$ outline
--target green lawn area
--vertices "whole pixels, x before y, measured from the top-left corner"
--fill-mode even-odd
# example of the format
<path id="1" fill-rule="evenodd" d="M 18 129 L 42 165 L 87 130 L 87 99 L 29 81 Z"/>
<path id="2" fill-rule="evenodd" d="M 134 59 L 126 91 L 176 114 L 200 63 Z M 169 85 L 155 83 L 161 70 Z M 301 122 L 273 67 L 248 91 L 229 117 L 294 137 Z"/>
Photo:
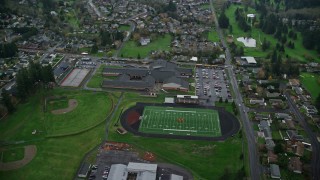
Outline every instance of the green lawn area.
<path id="1" fill-rule="evenodd" d="M 2 162 L 6 163 L 7 162 L 11 162 L 20 160 L 24 158 L 24 149 L 25 151 L 24 147 L 18 147 L 16 148 L 6 149 L 6 150 L 2 152 Z"/>
<path id="2" fill-rule="evenodd" d="M 205 9 L 209 9 L 210 8 L 210 4 L 206 3 L 201 5 L 200 4 L 200 8 Z"/>
<path id="3" fill-rule="evenodd" d="M 276 45 L 277 41 L 277 39 L 275 39 L 273 35 L 269 35 L 264 33 L 261 29 L 253 27 L 251 31 L 249 32 L 244 32 L 239 28 L 238 24 L 235 19 L 235 15 L 234 13 L 237 7 L 241 8 L 245 8 L 243 6 L 239 5 L 232 5 L 226 10 L 226 14 L 228 18 L 229 16 L 229 21 L 233 28 L 232 34 L 234 37 L 234 42 L 239 46 L 243 46 L 244 48 L 244 54 L 247 56 L 261 57 L 266 58 L 267 54 L 272 52 Z M 320 62 L 320 58 L 318 53 L 316 51 L 312 50 L 307 50 L 303 47 L 302 42 L 301 34 L 299 32 L 298 34 L 298 39 L 294 40 L 288 38 L 288 42 L 290 40 L 295 43 L 295 49 L 291 49 L 287 47 L 285 47 L 285 54 L 288 54 L 289 56 L 294 58 L 302 62 L 306 62 L 306 60 L 305 56 L 311 57 L 312 58 L 319 62 Z M 239 37 L 244 37 L 249 35 L 256 40 L 257 46 L 256 48 L 252 48 L 244 47 L 243 43 L 237 41 L 236 39 Z M 265 52 L 261 50 L 261 44 L 264 39 L 265 38 L 266 38 L 266 40 L 270 41 L 271 45 L 269 49 L 270 50 L 265 51 Z M 254 9 L 250 8 L 248 8 L 248 12 L 245 13 L 248 13 L 257 14 L 257 13 Z"/>
<path id="4" fill-rule="evenodd" d="M 220 40 L 217 32 L 213 27 L 212 29 L 208 34 L 208 40 L 214 42 L 220 42 Z"/>
<path id="5" fill-rule="evenodd" d="M 120 66 L 111 66 L 101 65 L 94 75 L 92 77 L 88 83 L 87 86 L 91 88 L 101 88 L 101 84 L 104 79 L 114 79 L 118 77 L 106 77 L 102 75 L 102 72 L 105 67 L 112 68 L 123 68 Z"/>
<path id="6" fill-rule="evenodd" d="M 0 171 L 0 179 L 23 179 L 27 180 L 40 179 L 72 179 L 78 168 L 84 154 L 101 142 L 104 135 L 104 124 L 102 124 L 90 130 L 75 136 L 71 136 L 56 138 L 49 138 L 42 141 L 36 142 L 34 144 L 37 148 L 37 154 L 35 158 L 28 164 L 24 167 L 20 169 L 11 171 Z"/>
<path id="7" fill-rule="evenodd" d="M 301 73 L 300 78 L 300 80 L 302 84 L 310 93 L 313 100 L 315 101 L 316 97 L 317 98 L 320 93 L 320 75 L 316 74 L 308 73 Z"/>
<path id="8" fill-rule="evenodd" d="M 159 106 L 148 106 L 144 108 L 143 114 L 143 118 L 139 130 L 140 132 L 158 134 L 164 134 L 181 135 L 185 136 L 188 135 L 195 136 L 199 136 L 214 137 L 221 136 L 221 130 L 220 125 L 219 116 L 217 111 L 208 109 L 192 108 L 161 107 Z"/>
<path id="9" fill-rule="evenodd" d="M 68 99 L 64 98 L 66 99 L 53 100 L 48 102 L 48 106 L 47 107 L 48 111 L 54 110 L 67 108 L 68 106 Z"/>
<path id="10" fill-rule="evenodd" d="M 73 28 L 78 29 L 79 27 L 79 21 L 77 17 L 76 18 L 76 13 L 74 10 L 66 14 L 66 18 L 68 22 Z"/>
<path id="11" fill-rule="evenodd" d="M 28 164 L 21 169 L 10 171 L 0 171 L 0 179 L 72 179 L 78 168 L 83 156 L 90 150 L 101 142 L 105 135 L 105 124 L 103 123 L 76 135 L 68 136 L 64 136 L 56 138 L 48 138 L 44 133 L 37 135 L 32 135 L 31 132 L 35 129 L 45 131 L 44 121 L 44 117 L 49 116 L 48 114 L 43 112 L 43 97 L 50 95 L 65 95 L 79 99 L 79 109 L 77 115 L 67 118 L 64 114 L 65 120 L 61 117 L 50 119 L 60 121 L 64 120 L 67 126 L 75 126 L 75 128 L 71 127 L 62 127 L 69 132 L 72 130 L 83 130 L 85 124 L 89 126 L 101 120 L 103 121 L 108 115 L 108 111 L 111 105 L 109 102 L 114 96 L 110 94 L 75 90 L 73 91 L 61 89 L 55 89 L 45 93 L 42 92 L 30 98 L 27 103 L 20 104 L 16 112 L 0 122 L 0 141 L 6 141 L 39 140 L 17 145 L 6 146 L 6 149 L 11 149 L 19 147 L 23 145 L 34 144 L 37 148 L 37 153 L 35 158 Z M 52 122 L 53 125 L 60 125 L 54 123 L 62 123 L 60 122 Z M 88 102 L 89 99 L 92 103 Z M 84 122 L 85 119 L 88 123 Z"/>
<path id="12" fill-rule="evenodd" d="M 220 107 L 224 107 L 226 111 L 230 112 L 230 113 L 234 114 L 233 110 L 232 103 L 228 103 L 222 102 L 223 103 L 217 102 L 215 102 L 215 106 Z"/>
<path id="13" fill-rule="evenodd" d="M 123 100 L 120 105 L 118 111 L 116 112 L 112 122 L 109 127 L 110 131 L 108 138 L 113 141 L 128 142 L 126 143 L 132 144 L 142 149 L 150 151 L 156 154 L 157 158 L 163 161 L 179 165 L 189 170 L 193 173 L 195 179 L 219 179 L 227 168 L 231 177 L 236 178 L 235 173 L 243 166 L 243 160 L 239 159 L 240 155 L 242 152 L 242 140 L 238 137 L 230 138 L 224 142 L 197 141 L 187 140 L 168 139 L 156 138 L 149 138 L 134 136 L 130 133 L 123 135 L 116 133 L 116 127 L 114 125 L 118 120 L 121 111 L 135 104 L 135 102 L 156 102 L 160 103 L 164 101 L 164 96 L 160 96 L 156 98 L 141 97 L 133 93 L 125 93 Z"/>
<path id="14" fill-rule="evenodd" d="M 167 33 L 164 37 L 160 36 L 156 39 L 151 41 L 148 45 L 144 46 L 137 45 L 137 43 L 131 40 L 125 43 L 124 47 L 121 49 L 120 54 L 122 57 L 137 58 L 139 53 L 142 59 L 143 58 L 147 57 L 151 51 L 159 50 L 163 50 L 170 51 L 171 36 L 168 34 Z"/>
<path id="15" fill-rule="evenodd" d="M 128 25 L 120 25 L 118 29 L 118 30 L 123 31 L 129 31 L 130 30 L 130 26 Z"/>
<path id="16" fill-rule="evenodd" d="M 105 94 L 106 93 L 74 91 L 70 93 L 65 91 L 62 95 L 67 96 L 68 100 L 71 99 L 76 99 L 79 105 L 72 111 L 64 114 L 58 115 L 52 114 L 50 110 L 45 113 L 45 121 L 46 131 L 48 136 L 69 134 L 83 131 L 84 130 L 89 127 L 95 126 L 96 125 L 103 121 L 110 111 L 112 107 L 112 102 L 110 96 Z"/>

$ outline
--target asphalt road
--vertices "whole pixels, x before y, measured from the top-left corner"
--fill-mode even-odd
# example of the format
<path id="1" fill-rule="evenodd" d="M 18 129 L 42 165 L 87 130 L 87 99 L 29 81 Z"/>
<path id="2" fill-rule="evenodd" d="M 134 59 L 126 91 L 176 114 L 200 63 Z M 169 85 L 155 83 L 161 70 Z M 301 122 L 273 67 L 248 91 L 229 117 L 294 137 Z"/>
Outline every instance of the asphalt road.
<path id="1" fill-rule="evenodd" d="M 300 112 L 298 108 L 291 98 L 288 92 L 286 92 L 285 95 L 287 98 L 287 99 L 290 109 L 294 114 L 297 119 L 300 123 L 302 127 L 303 127 L 309 138 L 312 146 L 312 160 L 311 164 L 312 168 L 312 179 L 315 180 L 319 180 L 320 178 L 320 144 L 315 134 L 311 129 L 305 120 L 303 116 Z"/>
<path id="2" fill-rule="evenodd" d="M 230 51 L 228 47 L 224 38 L 223 33 L 219 27 L 219 26 L 215 11 L 214 9 L 212 0 L 210 2 L 210 4 L 213 15 L 215 19 L 215 26 L 222 44 L 225 49 L 226 58 L 226 62 L 225 63 L 227 67 L 227 72 L 230 78 L 230 81 L 232 85 L 233 90 L 235 94 L 235 102 L 238 106 L 239 110 L 239 115 L 240 115 L 247 140 L 250 170 L 250 175 L 251 179 L 256 180 L 260 179 L 261 165 L 260 167 L 259 161 L 259 157 L 257 151 L 256 142 L 254 132 L 246 110 L 247 109 L 244 104 L 239 89 L 237 82 L 236 77 L 233 71 L 233 67 L 231 64 L 231 59 L 232 59 Z"/>

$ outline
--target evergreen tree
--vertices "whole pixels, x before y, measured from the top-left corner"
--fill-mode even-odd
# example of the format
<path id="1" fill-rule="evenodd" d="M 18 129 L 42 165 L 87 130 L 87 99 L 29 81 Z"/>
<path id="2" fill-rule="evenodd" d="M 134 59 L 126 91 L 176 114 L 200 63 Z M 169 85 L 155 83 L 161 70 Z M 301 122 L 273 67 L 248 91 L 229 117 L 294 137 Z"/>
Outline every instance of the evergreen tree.
<path id="1" fill-rule="evenodd" d="M 91 47 L 91 52 L 92 54 L 96 54 L 98 51 L 98 47 L 96 43 Z"/>
<path id="2" fill-rule="evenodd" d="M 13 112 L 15 109 L 15 108 L 12 102 L 11 97 L 5 88 L 3 88 L 2 91 L 2 98 L 3 102 L 9 113 Z"/>
<path id="3" fill-rule="evenodd" d="M 221 12 L 223 13 L 219 16 L 218 23 L 219 21 L 219 26 L 224 29 L 228 28 L 229 24 L 229 20 L 227 16 L 226 17 L 225 12 Z"/>
<path id="4" fill-rule="evenodd" d="M 318 114 L 320 114 L 320 94 L 319 94 L 315 102 L 315 106 L 317 109 L 318 110 Z"/>

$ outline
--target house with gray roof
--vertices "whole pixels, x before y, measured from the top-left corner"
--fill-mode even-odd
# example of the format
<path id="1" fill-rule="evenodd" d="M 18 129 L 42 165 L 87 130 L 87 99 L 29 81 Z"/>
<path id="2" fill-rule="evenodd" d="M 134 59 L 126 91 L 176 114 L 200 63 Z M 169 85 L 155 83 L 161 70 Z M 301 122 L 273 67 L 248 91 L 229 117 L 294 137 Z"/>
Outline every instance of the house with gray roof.
<path id="1" fill-rule="evenodd" d="M 278 165 L 274 164 L 270 164 L 270 170 L 271 178 L 276 179 L 280 179 L 281 178 L 280 169 Z"/>

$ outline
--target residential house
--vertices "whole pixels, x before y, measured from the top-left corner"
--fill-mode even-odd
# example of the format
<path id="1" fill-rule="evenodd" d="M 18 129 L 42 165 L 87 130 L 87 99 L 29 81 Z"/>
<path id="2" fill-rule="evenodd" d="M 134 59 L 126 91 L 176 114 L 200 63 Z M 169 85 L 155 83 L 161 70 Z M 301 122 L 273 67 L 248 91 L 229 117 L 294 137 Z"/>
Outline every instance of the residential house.
<path id="1" fill-rule="evenodd" d="M 289 84 L 288 82 L 289 86 L 296 87 L 300 86 L 300 80 L 296 79 L 289 79 Z"/>
<path id="2" fill-rule="evenodd" d="M 288 137 L 288 139 L 286 140 L 296 141 L 294 140 L 299 141 L 304 141 L 304 139 L 302 135 L 298 135 L 296 131 L 294 130 L 287 130 L 286 133 Z"/>
<path id="3" fill-rule="evenodd" d="M 288 168 L 290 170 L 294 172 L 295 173 L 301 174 L 302 172 L 302 162 L 301 162 L 299 157 L 291 157 L 289 161 Z"/>
<path id="4" fill-rule="evenodd" d="M 261 99 L 251 99 L 249 100 L 250 104 L 254 104 L 265 105 L 265 99 L 263 98 Z"/>
<path id="5" fill-rule="evenodd" d="M 275 146 L 275 144 L 273 140 L 271 139 L 266 139 L 266 143 L 264 144 L 266 144 L 266 148 L 270 151 L 271 150 L 272 152 Z"/>
<path id="6" fill-rule="evenodd" d="M 296 92 L 295 93 L 299 95 L 303 94 L 303 89 L 300 87 L 292 87 L 292 90 Z"/>
<path id="7" fill-rule="evenodd" d="M 306 110 L 308 114 L 318 114 L 318 111 L 315 106 L 314 106 L 310 104 L 303 104 L 303 108 Z"/>
<path id="8" fill-rule="evenodd" d="M 274 151 L 269 150 L 267 154 L 268 157 L 267 158 L 269 164 L 272 163 L 276 163 L 278 160 L 278 156 L 277 155 L 272 152 Z"/>
<path id="9" fill-rule="evenodd" d="M 278 165 L 274 164 L 270 164 L 270 168 L 271 178 L 276 179 L 280 179 L 281 178 L 280 169 Z"/>
<path id="10" fill-rule="evenodd" d="M 294 143 L 293 146 L 293 151 L 295 155 L 296 153 L 296 155 L 301 157 L 302 155 L 303 157 L 304 151 L 304 144 L 302 142 L 298 141 Z"/>

